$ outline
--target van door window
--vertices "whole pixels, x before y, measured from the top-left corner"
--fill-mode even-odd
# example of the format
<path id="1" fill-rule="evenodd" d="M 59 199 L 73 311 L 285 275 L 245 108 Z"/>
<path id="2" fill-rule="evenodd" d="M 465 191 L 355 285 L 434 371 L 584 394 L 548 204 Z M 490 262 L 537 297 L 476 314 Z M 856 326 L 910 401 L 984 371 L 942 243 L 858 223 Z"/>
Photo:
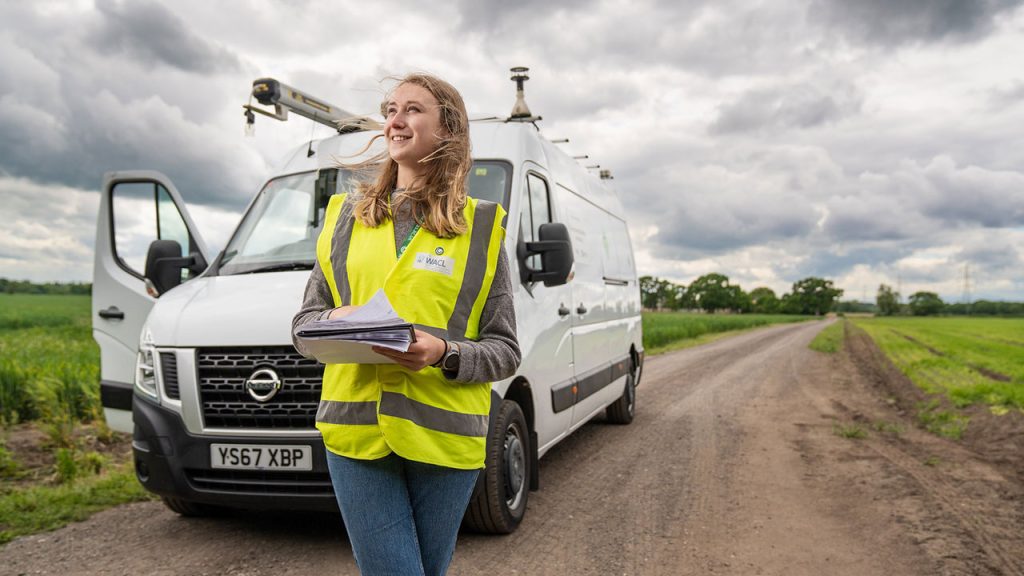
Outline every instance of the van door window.
<path id="1" fill-rule="evenodd" d="M 524 239 L 529 242 L 539 240 L 539 227 L 543 224 L 551 222 L 549 195 L 547 182 L 537 174 L 531 173 L 527 175 L 528 201 L 523 203 L 523 210 L 522 221 Z M 527 260 L 529 266 L 534 269 L 539 269 L 541 265 L 539 254 L 535 254 Z"/>
<path id="2" fill-rule="evenodd" d="M 154 182 L 124 182 L 116 184 L 112 191 L 113 252 L 120 265 L 131 273 L 141 278 L 144 272 L 148 247 L 155 239 L 176 240 L 181 247 L 183 257 L 192 247 L 188 229 L 180 212 L 169 192 L 162 186 Z M 182 269 L 183 276 L 189 273 L 187 269 Z"/>

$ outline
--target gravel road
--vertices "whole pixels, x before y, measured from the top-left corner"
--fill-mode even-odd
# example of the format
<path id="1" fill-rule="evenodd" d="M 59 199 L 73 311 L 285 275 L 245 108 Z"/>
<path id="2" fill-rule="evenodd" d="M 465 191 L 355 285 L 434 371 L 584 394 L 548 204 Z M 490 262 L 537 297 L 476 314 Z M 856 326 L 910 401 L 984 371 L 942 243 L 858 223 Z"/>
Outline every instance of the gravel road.
<path id="1" fill-rule="evenodd" d="M 1024 575 L 1024 489 L 1004 471 L 952 442 L 919 431 L 856 366 L 847 353 L 830 356 L 806 348 L 824 322 L 764 328 L 707 345 L 649 358 L 638 394 L 638 415 L 631 426 L 590 423 L 551 451 L 541 462 L 541 491 L 531 493 L 527 518 L 515 534 L 504 537 L 461 534 L 450 573 L 460 575 L 531 574 L 576 575 L 691 574 L 880 575 L 993 574 Z M 242 514 L 203 519 L 182 519 L 155 502 L 122 506 L 56 532 L 21 538 L 0 549 L 0 571 L 4 574 L 317 575 L 358 573 L 337 516 Z M 837 426 L 858 426 L 869 434 L 854 440 L 836 433 Z"/>

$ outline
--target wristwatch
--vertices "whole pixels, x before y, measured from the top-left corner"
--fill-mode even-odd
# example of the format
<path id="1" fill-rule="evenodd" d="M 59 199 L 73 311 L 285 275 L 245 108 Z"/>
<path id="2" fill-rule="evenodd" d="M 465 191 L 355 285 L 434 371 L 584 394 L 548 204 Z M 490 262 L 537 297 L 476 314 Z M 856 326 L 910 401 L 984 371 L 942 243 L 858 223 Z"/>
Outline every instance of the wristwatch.
<path id="1" fill-rule="evenodd" d="M 459 370 L 460 364 L 460 350 L 457 342 L 446 342 L 446 351 L 442 356 L 437 365 L 439 367 L 445 372 L 456 374 Z"/>

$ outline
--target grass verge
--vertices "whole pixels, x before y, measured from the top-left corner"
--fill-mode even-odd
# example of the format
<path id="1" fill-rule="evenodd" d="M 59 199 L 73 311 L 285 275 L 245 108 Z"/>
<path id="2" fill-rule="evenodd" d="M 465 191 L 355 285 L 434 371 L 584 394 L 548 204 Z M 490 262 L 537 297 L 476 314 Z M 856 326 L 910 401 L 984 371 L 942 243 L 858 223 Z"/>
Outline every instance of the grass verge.
<path id="1" fill-rule="evenodd" d="M 841 349 L 843 345 L 845 332 L 845 320 L 841 319 L 822 329 L 815 338 L 810 342 L 809 347 L 813 350 L 826 353 L 834 353 Z"/>
<path id="2" fill-rule="evenodd" d="M 930 432 L 954 440 L 960 440 L 969 425 L 969 417 L 950 410 L 943 409 L 939 399 L 933 399 L 918 405 L 917 421 L 924 428 Z"/>
<path id="3" fill-rule="evenodd" d="M 96 512 L 119 504 L 155 498 L 140 485 L 129 460 L 98 475 L 79 479 L 59 485 L 34 485 L 24 488 L 15 488 L 0 495 L 0 544 L 4 544 L 19 536 L 57 529 L 71 522 L 84 520 Z"/>
<path id="4" fill-rule="evenodd" d="M 644 345 L 647 356 L 708 343 L 755 328 L 772 324 L 801 322 L 815 318 L 808 316 L 782 315 L 759 315 L 747 314 L 741 315 L 723 314 L 719 315 L 679 312 L 644 312 L 642 316 Z"/>

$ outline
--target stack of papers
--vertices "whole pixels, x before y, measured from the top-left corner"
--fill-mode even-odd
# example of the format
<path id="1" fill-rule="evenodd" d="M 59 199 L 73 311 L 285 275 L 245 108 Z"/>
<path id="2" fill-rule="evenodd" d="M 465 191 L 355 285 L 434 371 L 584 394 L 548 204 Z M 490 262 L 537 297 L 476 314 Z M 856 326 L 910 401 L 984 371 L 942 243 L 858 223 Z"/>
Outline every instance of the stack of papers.
<path id="1" fill-rule="evenodd" d="M 302 326 L 297 330 L 296 335 L 306 348 L 320 362 L 326 364 L 358 363 L 369 364 L 394 363 L 391 359 L 373 352 L 372 345 L 403 352 L 407 351 L 411 343 L 416 340 L 413 326 L 398 316 L 382 290 L 378 290 L 371 300 L 343 318 L 313 321 Z"/>

